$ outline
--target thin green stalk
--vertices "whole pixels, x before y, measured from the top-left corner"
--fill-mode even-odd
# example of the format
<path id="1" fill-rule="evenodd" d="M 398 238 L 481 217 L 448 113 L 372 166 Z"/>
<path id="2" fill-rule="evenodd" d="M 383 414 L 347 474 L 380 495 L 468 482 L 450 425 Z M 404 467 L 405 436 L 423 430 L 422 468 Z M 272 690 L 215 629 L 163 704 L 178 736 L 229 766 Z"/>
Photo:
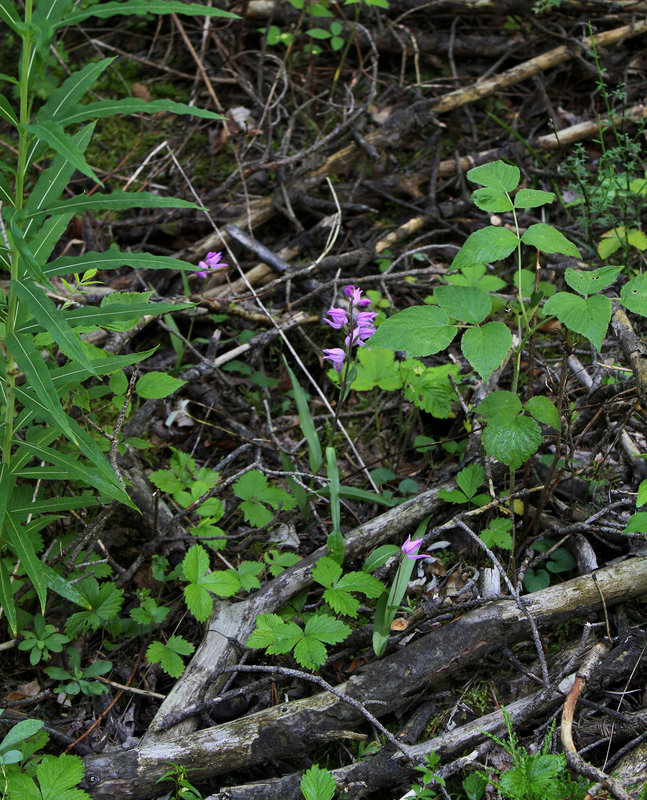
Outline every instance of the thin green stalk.
<path id="1" fill-rule="evenodd" d="M 21 57 L 19 69 L 20 122 L 16 176 L 15 209 L 20 211 L 24 204 L 24 189 L 28 142 L 27 126 L 30 114 L 29 77 L 32 49 L 32 35 L 29 28 L 32 20 L 33 0 L 25 0 L 25 23 L 27 27 L 23 37 Z M 15 406 L 15 380 L 17 367 L 11 351 L 7 350 L 5 354 L 6 362 L 6 400 L 4 434 L 2 449 L 3 464 L 9 469 L 13 441 Z M 13 287 L 20 274 L 20 254 L 14 241 L 11 246 L 10 285 L 8 295 L 6 327 L 7 335 L 13 334 L 16 327 L 18 308 L 18 299 Z"/>

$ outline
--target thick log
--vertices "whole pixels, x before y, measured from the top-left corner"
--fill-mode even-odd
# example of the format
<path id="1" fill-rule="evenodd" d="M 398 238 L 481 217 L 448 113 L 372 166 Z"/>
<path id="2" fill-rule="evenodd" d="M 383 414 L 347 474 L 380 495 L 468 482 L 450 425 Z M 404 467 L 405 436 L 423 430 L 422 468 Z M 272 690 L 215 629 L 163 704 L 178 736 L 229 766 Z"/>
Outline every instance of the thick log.
<path id="1" fill-rule="evenodd" d="M 331 734 L 358 726 L 363 721 L 357 710 L 335 695 L 324 692 L 315 696 L 279 705 L 231 722 L 156 742 L 150 740 L 131 750 L 86 756 L 84 787 L 98 800 L 105 798 L 145 798 L 155 795 L 155 781 L 166 771 L 168 762 L 178 763 L 189 770 L 193 780 L 198 781 L 303 752 Z M 360 701 L 376 716 L 385 716 L 431 684 L 444 680 L 467 664 L 476 662 L 495 647 L 524 639 L 530 631 L 528 618 L 513 600 L 503 599 L 489 603 L 432 631 L 384 660 L 371 663 L 363 673 L 354 676 L 337 688 L 346 695 Z M 587 616 L 604 604 L 609 607 L 647 593 L 647 557 L 630 559 L 525 597 L 526 609 L 538 625 L 552 625 L 581 616 Z"/>

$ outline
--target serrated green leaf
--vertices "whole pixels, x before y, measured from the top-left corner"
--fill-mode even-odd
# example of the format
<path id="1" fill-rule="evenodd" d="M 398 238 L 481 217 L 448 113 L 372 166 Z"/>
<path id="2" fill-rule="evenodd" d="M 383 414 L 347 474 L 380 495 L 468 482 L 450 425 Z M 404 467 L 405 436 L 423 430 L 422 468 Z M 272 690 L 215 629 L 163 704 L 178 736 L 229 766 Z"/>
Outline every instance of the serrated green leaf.
<path id="1" fill-rule="evenodd" d="M 449 322 L 449 317 L 444 310 L 436 306 L 414 306 L 400 311 L 383 322 L 371 338 L 371 346 L 388 348 L 392 350 L 405 350 L 409 357 L 426 356 L 436 353 L 446 348 L 452 341 L 457 331 L 456 327 Z"/>
<path id="2" fill-rule="evenodd" d="M 331 587 L 338 581 L 342 573 L 342 568 L 338 563 L 328 556 L 324 556 L 319 558 L 314 567 L 311 574 L 312 579 L 324 587 Z"/>
<path id="3" fill-rule="evenodd" d="M 466 467 L 459 472 L 456 477 L 456 482 L 467 498 L 472 498 L 476 493 L 483 482 L 484 478 L 484 468 L 479 464 L 475 463 Z"/>
<path id="4" fill-rule="evenodd" d="M 645 479 L 639 484 L 636 503 L 637 507 L 643 505 L 647 502 L 647 479 Z"/>
<path id="5" fill-rule="evenodd" d="M 237 573 L 232 570 L 218 570 L 209 573 L 201 579 L 200 583 L 211 592 L 221 597 L 230 597 L 237 593 L 241 588 L 241 582 Z"/>
<path id="6" fill-rule="evenodd" d="M 584 296 L 601 292 L 605 288 L 613 284 L 623 270 L 623 266 L 607 266 L 597 269 L 588 271 L 576 270 L 570 267 L 566 269 L 564 276 L 565 282 L 573 289 L 580 294 Z"/>
<path id="7" fill-rule="evenodd" d="M 347 590 L 336 588 L 330 588 L 325 590 L 323 596 L 325 600 L 335 613 L 342 615 L 347 615 L 355 618 L 360 604 L 358 600 L 351 595 Z"/>
<path id="8" fill-rule="evenodd" d="M 526 404 L 525 409 L 529 413 L 540 422 L 544 424 L 549 425 L 559 430 L 561 426 L 559 414 L 553 402 L 547 397 L 538 395 L 529 399 Z"/>
<path id="9" fill-rule="evenodd" d="M 209 592 L 203 585 L 195 583 L 191 583 L 184 587 L 183 592 L 186 605 L 191 614 L 200 622 L 204 622 L 209 616 L 213 607 L 213 599 Z"/>
<path id="10" fill-rule="evenodd" d="M 83 800 L 87 796 L 85 792 L 75 788 L 82 779 L 84 772 L 84 766 L 82 760 L 78 755 L 62 754 L 56 757 L 46 755 L 36 768 L 36 772 L 43 800 Z"/>
<path id="11" fill-rule="evenodd" d="M 146 659 L 150 664 L 159 663 L 164 671 L 172 678 L 179 678 L 184 672 L 185 666 L 179 654 L 168 648 L 161 641 L 154 641 L 148 647 L 146 651 Z"/>
<path id="12" fill-rule="evenodd" d="M 246 646 L 250 648 L 265 648 L 269 646 L 280 637 L 280 633 L 286 624 L 282 618 L 275 614 L 259 614 L 256 620 L 256 628 L 250 635 L 247 641 Z"/>
<path id="13" fill-rule="evenodd" d="M 209 568 L 209 557 L 202 545 L 197 544 L 190 547 L 182 562 L 182 569 L 187 580 L 192 583 L 198 583 Z"/>
<path id="14" fill-rule="evenodd" d="M 471 194 L 470 199 L 479 209 L 493 213 L 499 213 L 511 211 L 513 209 L 513 205 L 508 194 L 503 191 L 488 187 L 484 187 L 476 190 Z"/>
<path id="15" fill-rule="evenodd" d="M 547 253 L 560 253 L 572 257 L 580 258 L 581 254 L 577 247 L 565 237 L 562 233 L 551 226 L 544 223 L 537 223 L 530 226 L 522 236 L 521 241 L 526 244 L 535 247 L 542 252 Z"/>
<path id="16" fill-rule="evenodd" d="M 512 192 L 518 186 L 520 178 L 520 171 L 518 167 L 514 165 L 509 165 L 501 160 L 497 160 L 471 169 L 467 173 L 467 178 L 473 182 L 487 187 L 496 189 L 507 192 Z"/>
<path id="17" fill-rule="evenodd" d="M 461 339 L 461 351 L 470 364 L 479 374 L 483 380 L 487 381 L 493 371 L 501 365 L 512 346 L 512 335 L 505 323 L 498 321 L 492 321 L 479 326 L 468 328 Z"/>
<path id="18" fill-rule="evenodd" d="M 294 648 L 294 657 L 299 664 L 306 669 L 315 670 L 324 665 L 326 660 L 327 654 L 325 645 L 319 640 L 313 637 L 305 636 L 298 641 Z"/>
<path id="19" fill-rule="evenodd" d="M 305 635 L 309 637 L 314 637 L 328 644 L 335 644 L 345 640 L 350 634 L 351 630 L 346 624 L 335 618 L 324 614 L 316 614 L 307 621 L 305 628 Z"/>
<path id="20" fill-rule="evenodd" d="M 547 299 L 544 308 L 546 314 L 556 316 L 560 322 L 570 329 L 584 336 L 592 342 L 599 352 L 611 318 L 612 309 L 610 299 L 603 295 L 594 295 L 584 298 L 565 292 L 560 292 Z"/>
<path id="21" fill-rule="evenodd" d="M 167 397 L 186 384 L 186 382 L 166 373 L 152 371 L 141 376 L 137 381 L 135 387 L 135 391 L 138 396 L 147 399 L 159 399 Z"/>
<path id="22" fill-rule="evenodd" d="M 620 295 L 620 301 L 622 305 L 630 311 L 641 316 L 647 316 L 647 274 L 639 274 L 632 278 L 621 288 Z"/>
<path id="23" fill-rule="evenodd" d="M 630 517 L 627 525 L 623 531 L 623 533 L 647 533 L 647 512 L 637 512 Z"/>
<path id="24" fill-rule="evenodd" d="M 513 545 L 513 540 L 510 531 L 512 524 L 511 520 L 503 518 L 495 518 L 490 523 L 489 527 L 484 530 L 480 533 L 480 537 L 488 547 L 495 546 L 509 551 Z"/>
<path id="25" fill-rule="evenodd" d="M 117 15 L 169 14 L 174 13 L 200 16 L 223 17 L 233 19 L 239 19 L 238 15 L 216 8 L 196 4 L 179 2 L 175 0 L 128 0 L 128 3 L 118 2 L 109 2 L 91 6 L 85 9 L 79 8 L 67 14 L 65 18 L 56 27 L 75 25 L 89 17 L 106 18 Z"/>
<path id="26" fill-rule="evenodd" d="M 386 391 L 391 391 L 401 388 L 402 382 L 398 366 L 395 361 L 393 350 L 373 346 L 371 341 L 371 346 L 358 349 L 357 374 L 350 387 L 357 391 L 366 391 L 377 387 Z"/>
<path id="27" fill-rule="evenodd" d="M 519 244 L 519 238 L 507 228 L 503 227 L 488 226 L 470 234 L 452 262 L 452 269 L 462 269 L 475 264 L 484 264 L 504 259 L 512 253 Z"/>
<path id="28" fill-rule="evenodd" d="M 332 800 L 336 787 L 335 781 L 331 773 L 327 769 L 323 769 L 316 764 L 309 768 L 303 776 L 300 783 L 301 792 L 304 796 L 305 800 Z"/>
<path id="29" fill-rule="evenodd" d="M 522 405 L 517 395 L 511 392 L 501 390 L 493 392 L 489 395 L 477 406 L 476 411 L 488 422 L 504 424 L 506 421 L 511 420 L 519 414 L 522 410 Z"/>
<path id="30" fill-rule="evenodd" d="M 53 120 L 35 122 L 27 125 L 27 130 L 41 141 L 45 143 L 57 153 L 67 160 L 73 167 L 100 185 L 104 185 L 83 156 L 74 145 L 74 139 L 63 130 L 62 126 Z"/>
<path id="31" fill-rule="evenodd" d="M 489 423 L 482 434 L 483 446 L 488 454 L 514 469 L 518 468 L 537 452 L 543 441 L 540 427 L 534 419 L 524 416 L 517 416 L 503 424 L 499 423 Z"/>
<path id="32" fill-rule="evenodd" d="M 347 591 L 360 592 L 370 598 L 378 598 L 384 590 L 384 585 L 378 579 L 366 572 L 353 571 L 345 574 L 337 581 L 336 588 L 340 588 Z"/>
<path id="33" fill-rule="evenodd" d="M 514 200 L 514 207 L 517 209 L 525 209 L 539 207 L 553 202 L 555 198 L 555 194 L 547 191 L 521 188 L 516 194 Z"/>
<path id="34" fill-rule="evenodd" d="M 492 305 L 489 295 L 480 288 L 471 286 L 459 286 L 451 284 L 437 287 L 434 292 L 434 296 L 439 306 L 452 318 L 468 323 L 477 324 L 481 322 L 490 314 Z"/>

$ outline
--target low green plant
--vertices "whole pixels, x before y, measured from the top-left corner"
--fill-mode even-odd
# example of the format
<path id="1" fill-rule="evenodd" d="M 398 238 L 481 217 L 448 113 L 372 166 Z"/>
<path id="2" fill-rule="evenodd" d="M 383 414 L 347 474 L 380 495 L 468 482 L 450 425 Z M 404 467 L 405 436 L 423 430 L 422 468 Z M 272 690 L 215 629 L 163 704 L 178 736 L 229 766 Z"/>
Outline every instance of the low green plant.
<path id="1" fill-rule="evenodd" d="M 332 800 L 336 789 L 336 784 L 333 776 L 331 772 L 315 764 L 304 773 L 299 786 L 305 800 Z"/>
<path id="2" fill-rule="evenodd" d="M 23 634 L 24 638 L 18 645 L 18 649 L 30 652 L 30 664 L 35 667 L 41 660 L 48 661 L 53 653 L 58 653 L 62 651 L 63 645 L 69 643 L 70 639 L 66 635 L 59 633 L 54 625 L 48 624 L 42 614 L 36 614 L 33 621 L 33 630 L 26 630 Z"/>
<path id="3" fill-rule="evenodd" d="M 124 298 L 117 292 L 96 306 L 57 304 L 50 297 L 60 294 L 53 282 L 58 277 L 87 287 L 95 269 L 139 268 L 193 270 L 193 264 L 154 254 L 125 252 L 118 249 L 50 258 L 72 217 L 102 211 L 124 212 L 132 208 L 199 208 L 195 204 L 146 192 L 113 191 L 76 194 L 70 183 L 77 170 L 100 187 L 104 185 L 84 156 L 98 120 L 121 114 L 170 112 L 220 120 L 219 114 L 166 100 L 146 102 L 133 97 L 97 101 L 89 94 L 94 83 L 114 62 L 114 58 L 100 59 L 57 80 L 51 51 L 62 30 L 92 17 L 107 19 L 116 15 L 161 14 L 173 13 L 231 18 L 236 15 L 209 6 L 159 0 L 136 0 L 79 6 L 70 0 L 1 0 L 0 20 L 19 44 L 15 75 L 1 75 L 0 117 L 14 132 L 14 140 L 0 166 L 0 267 L 7 271 L 8 289 L 0 297 L 0 335 L 3 357 L 0 367 L 0 447 L 2 455 L 0 482 L 0 602 L 11 632 L 17 632 L 17 611 L 13 588 L 14 574 L 29 580 L 44 611 L 48 589 L 59 593 L 67 600 L 89 610 L 87 599 L 39 554 L 46 546 L 40 532 L 62 512 L 113 501 L 135 507 L 108 457 L 105 441 L 70 404 L 70 398 L 85 397 L 78 389 L 91 379 L 100 382 L 112 373 L 142 361 L 154 351 L 115 356 L 91 345 L 80 334 L 98 330 L 116 330 L 145 314 L 163 315 L 191 304 L 153 303 L 149 292 Z M 136 390 L 143 396 L 160 396 L 160 376 L 142 376 Z M 75 491 L 61 496 L 56 487 L 60 480 L 74 481 Z"/>
<path id="4" fill-rule="evenodd" d="M 106 674 L 112 669 L 112 661 L 95 661 L 85 668 L 81 668 L 81 655 L 75 647 L 70 647 L 66 650 L 70 671 L 56 666 L 46 667 L 45 671 L 49 678 L 64 682 L 55 687 L 55 691 L 71 696 L 81 693 L 85 695 L 98 695 L 108 691 L 107 685 L 92 679 Z"/>
<path id="5" fill-rule="evenodd" d="M 9 800 L 28 798 L 32 800 L 51 800 L 56 797 L 62 800 L 90 800 L 90 795 L 77 787 L 83 778 L 84 770 L 83 762 L 80 756 L 64 754 L 58 756 L 35 754 L 48 743 L 49 737 L 43 729 L 42 720 L 28 719 L 18 723 L 9 731 L 0 744 L 0 796 Z"/>
<path id="6" fill-rule="evenodd" d="M 551 580 L 551 575 L 557 575 L 571 572 L 577 565 L 576 558 L 564 547 L 555 547 L 556 541 L 548 537 L 542 537 L 533 543 L 532 547 L 538 553 L 545 553 L 551 550 L 550 555 L 546 563 L 546 568 L 541 567 L 535 568 L 529 567 L 524 577 L 524 586 L 529 593 L 549 587 Z"/>
<path id="7" fill-rule="evenodd" d="M 484 493 L 477 494 L 478 489 L 483 483 L 485 472 L 484 468 L 480 464 L 474 463 L 458 472 L 456 476 L 456 482 L 459 488 L 452 490 L 439 490 L 438 495 L 441 500 L 455 504 L 465 504 L 480 507 L 489 503 L 491 499 L 489 495 Z"/>
<path id="8" fill-rule="evenodd" d="M 171 762 L 167 762 L 170 769 L 155 782 L 158 783 L 169 782 L 173 783 L 174 787 L 170 800 L 202 800 L 203 796 L 201 792 L 189 782 L 186 768 Z"/>
<path id="9" fill-rule="evenodd" d="M 530 753 L 519 744 L 518 738 L 512 726 L 512 720 L 504 708 L 503 712 L 508 736 L 504 740 L 491 733 L 485 734 L 504 749 L 513 759 L 513 767 L 506 771 L 489 771 L 486 777 L 494 785 L 505 800 L 581 800 L 586 794 L 586 788 L 570 777 L 564 753 L 549 753 L 555 721 L 550 728 L 538 753 Z"/>

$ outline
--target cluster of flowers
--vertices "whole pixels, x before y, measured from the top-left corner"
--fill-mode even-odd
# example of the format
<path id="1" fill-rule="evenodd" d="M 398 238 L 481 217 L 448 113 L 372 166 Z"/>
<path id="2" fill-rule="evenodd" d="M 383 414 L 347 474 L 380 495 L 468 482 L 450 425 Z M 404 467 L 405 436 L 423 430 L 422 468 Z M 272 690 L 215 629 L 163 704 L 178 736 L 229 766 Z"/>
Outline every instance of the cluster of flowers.
<path id="1" fill-rule="evenodd" d="M 323 320 L 334 329 L 342 330 L 346 332 L 345 344 L 347 349 L 337 348 L 323 349 L 324 358 L 330 360 L 335 370 L 341 373 L 346 356 L 354 345 L 364 346 L 367 340 L 376 330 L 373 322 L 378 313 L 362 310 L 371 304 L 371 299 L 362 296 L 362 290 L 349 285 L 344 288 L 344 293 L 348 301 L 348 309 L 334 306 L 329 309 L 328 317 Z"/>
<path id="2" fill-rule="evenodd" d="M 194 273 L 201 277 L 205 278 L 212 272 L 224 267 L 230 266 L 222 261 L 222 251 L 217 252 L 209 252 L 204 260 L 200 261 L 197 268 Z"/>

